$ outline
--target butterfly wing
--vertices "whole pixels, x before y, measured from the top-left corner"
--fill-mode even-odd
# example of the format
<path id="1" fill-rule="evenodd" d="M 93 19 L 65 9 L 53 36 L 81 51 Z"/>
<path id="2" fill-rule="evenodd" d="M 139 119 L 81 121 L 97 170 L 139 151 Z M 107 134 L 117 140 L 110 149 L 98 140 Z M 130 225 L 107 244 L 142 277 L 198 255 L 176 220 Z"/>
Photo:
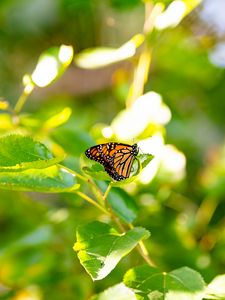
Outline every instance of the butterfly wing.
<path id="1" fill-rule="evenodd" d="M 110 177 L 114 179 L 115 181 L 119 181 L 125 179 L 125 177 L 117 173 L 117 172 L 111 165 L 107 165 L 107 163 L 104 167 L 106 172 L 108 173 Z"/>
<path id="2" fill-rule="evenodd" d="M 114 180 L 119 181 L 128 178 L 130 174 L 133 162 L 136 157 L 138 153 L 138 149 L 137 144 L 131 145 L 119 143 L 107 143 L 105 144 L 100 144 L 87 149 L 85 153 L 87 157 L 100 163 L 104 166 L 105 170 Z"/>
<path id="3" fill-rule="evenodd" d="M 101 145 L 97 145 L 89 148 L 85 151 L 85 155 L 92 160 L 94 160 L 98 162 L 103 163 L 101 162 L 102 160 L 102 152 L 100 147 L 99 146 Z"/>
<path id="4" fill-rule="evenodd" d="M 134 146 L 127 145 L 116 152 L 114 156 L 114 168 L 116 172 L 118 175 L 123 177 L 123 179 L 128 178 L 130 175 L 131 169 L 134 161 L 138 153 L 138 148 L 136 144 L 132 145 Z"/>
<path id="5" fill-rule="evenodd" d="M 135 159 L 135 157 L 133 154 L 129 153 L 128 153 L 121 155 L 121 153 L 117 153 L 115 156 L 114 161 L 114 168 L 117 173 L 125 178 L 128 178 L 130 175 L 131 170 L 133 163 Z"/>
<path id="6" fill-rule="evenodd" d="M 108 168 L 112 167 L 113 158 L 114 157 L 110 156 L 109 150 L 107 146 L 109 144 L 101 144 L 91 147 L 85 151 L 85 155 L 92 160 L 96 161 L 103 165 L 104 167 L 107 166 Z"/>

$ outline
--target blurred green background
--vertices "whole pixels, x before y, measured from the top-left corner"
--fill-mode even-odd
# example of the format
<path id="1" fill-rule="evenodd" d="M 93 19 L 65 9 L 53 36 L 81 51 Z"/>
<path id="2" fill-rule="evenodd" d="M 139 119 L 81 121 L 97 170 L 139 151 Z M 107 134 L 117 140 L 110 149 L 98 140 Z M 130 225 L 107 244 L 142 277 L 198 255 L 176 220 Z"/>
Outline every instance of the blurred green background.
<path id="1" fill-rule="evenodd" d="M 80 173 L 80 156 L 87 147 L 114 138 L 123 142 L 139 142 L 140 151 L 153 153 L 156 158 L 136 183 L 123 187 L 135 200 L 139 209 L 138 219 L 134 223 L 151 230 L 151 239 L 146 243 L 150 253 L 161 269 L 167 271 L 186 265 L 199 271 L 207 283 L 218 274 L 225 273 L 225 146 L 224 142 L 225 116 L 225 23 L 223 15 L 225 9 L 224 0 L 204 1 L 175 27 L 162 31 L 152 39 L 152 58 L 150 72 L 145 88 L 145 93 L 150 92 L 149 97 L 153 112 L 148 127 L 135 135 L 136 124 L 124 128 L 126 114 L 125 103 L 137 57 L 98 69 L 82 69 L 73 63 L 58 81 L 43 89 L 36 88 L 23 109 L 19 130 L 7 123 L 4 110 L 0 115 L 0 134 L 16 131 L 30 134 L 58 152 L 64 149 L 68 155 L 65 163 Z M 95 220 L 108 221 L 97 210 L 76 196 L 0 191 L 0 299 L 72 299 L 83 300 L 121 281 L 126 269 L 144 262 L 133 253 L 126 257 L 108 277 L 101 281 L 93 283 L 80 264 L 72 248 L 75 241 L 76 225 Z M 23 75 L 32 72 L 41 53 L 48 48 L 63 44 L 72 45 L 76 54 L 87 48 L 100 47 L 119 47 L 143 30 L 144 16 L 144 3 L 140 0 L 1 0 L 0 5 L 0 97 L 14 106 L 23 89 L 22 82 Z M 42 126 L 49 118 L 62 111 L 66 107 L 72 108 L 72 115 L 64 125 L 44 131 Z M 161 1 L 167 4 L 173 1 Z M 82 191 L 87 192 L 84 185 Z M 97 182 L 104 187 L 103 182 Z"/>

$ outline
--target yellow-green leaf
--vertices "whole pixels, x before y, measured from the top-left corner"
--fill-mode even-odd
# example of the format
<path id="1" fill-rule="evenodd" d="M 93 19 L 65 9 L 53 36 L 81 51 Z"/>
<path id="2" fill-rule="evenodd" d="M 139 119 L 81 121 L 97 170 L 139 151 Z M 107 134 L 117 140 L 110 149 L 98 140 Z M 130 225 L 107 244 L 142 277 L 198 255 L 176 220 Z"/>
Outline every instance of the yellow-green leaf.
<path id="1" fill-rule="evenodd" d="M 45 168 L 58 163 L 64 159 L 64 156 L 56 157 L 49 151 L 45 145 L 37 141 L 34 141 L 31 137 L 20 135 L 12 134 L 14 135 L 8 135 L 0 138 L 0 172 L 6 172 L 19 171 L 27 169 L 40 169 Z"/>
<path id="2" fill-rule="evenodd" d="M 52 193 L 69 192 L 75 190 L 79 188 L 79 184 L 77 184 L 76 178 L 74 174 L 69 173 L 67 170 L 62 167 L 56 166 L 52 166 L 44 169 L 31 169 L 19 172 L 0 172 L 0 189 L 12 190 L 17 191 L 32 191 L 37 192 Z"/>

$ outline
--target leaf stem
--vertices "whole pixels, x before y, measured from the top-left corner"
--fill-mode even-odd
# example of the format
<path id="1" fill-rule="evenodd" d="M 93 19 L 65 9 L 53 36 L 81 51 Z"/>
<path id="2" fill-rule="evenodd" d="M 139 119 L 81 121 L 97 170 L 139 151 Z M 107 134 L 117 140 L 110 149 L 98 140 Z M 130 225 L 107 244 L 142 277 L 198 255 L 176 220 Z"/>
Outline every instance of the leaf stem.
<path id="1" fill-rule="evenodd" d="M 30 84 L 25 86 L 23 91 L 18 100 L 14 108 L 14 112 L 17 114 L 19 114 L 26 102 L 29 95 L 30 95 L 34 88 L 34 85 L 30 83 Z"/>
<path id="2" fill-rule="evenodd" d="M 91 198 L 85 194 L 79 191 L 75 191 L 74 193 L 75 193 L 88 202 L 92 204 L 102 211 L 103 212 L 108 215 L 110 215 L 110 214 L 106 209 L 101 206 L 95 201 Z"/>
<path id="3" fill-rule="evenodd" d="M 111 182 L 110 182 L 103 196 L 103 200 L 105 201 L 112 187 L 112 186 Z"/>
<path id="4" fill-rule="evenodd" d="M 97 201 L 98 201 L 101 206 L 105 207 L 105 203 L 103 198 L 103 194 L 102 192 L 95 182 L 90 178 L 89 180 L 88 178 L 88 182 L 91 186 L 92 191 L 95 196 Z"/>
<path id="5" fill-rule="evenodd" d="M 147 80 L 150 67 L 151 59 L 151 51 L 149 47 L 145 43 L 144 50 L 140 56 L 136 70 L 134 72 L 134 77 L 129 91 L 128 96 L 126 103 L 128 108 L 131 107 L 138 97 L 142 95 L 144 91 L 144 86 Z"/>
<path id="6" fill-rule="evenodd" d="M 70 173 L 74 175 L 78 178 L 84 181 L 85 182 L 89 183 L 92 187 L 93 188 L 92 190 L 96 197 L 96 199 L 99 203 L 101 207 L 104 207 L 104 197 L 101 191 L 92 179 L 88 178 L 85 177 L 71 169 L 63 165 L 59 164 L 58 165 L 66 170 Z"/>
<path id="7" fill-rule="evenodd" d="M 74 175 L 80 179 L 86 182 L 88 181 L 88 179 L 75 171 L 61 164 L 58 164 L 58 166 L 65 169 L 66 170 L 70 173 Z"/>
<path id="8" fill-rule="evenodd" d="M 148 35 L 153 31 L 156 19 L 159 14 L 161 14 L 164 8 L 164 5 L 161 3 L 156 3 L 153 7 L 152 3 L 148 2 L 146 2 L 145 5 L 145 20 L 143 28 L 143 31 L 145 35 Z"/>
<path id="9" fill-rule="evenodd" d="M 149 256 L 148 250 L 147 249 L 143 241 L 139 241 L 139 243 L 137 244 L 139 244 L 137 249 L 138 251 L 146 262 L 147 262 L 148 265 L 152 267 L 156 267 L 156 265 Z M 132 229 L 135 227 L 130 223 L 129 225 L 130 229 Z"/>
<path id="10" fill-rule="evenodd" d="M 153 6 L 151 2 L 146 1 L 145 6 L 145 19 L 143 28 L 143 32 L 145 36 L 145 40 L 143 49 L 139 57 L 137 65 L 134 71 L 133 81 L 130 87 L 126 103 L 127 108 L 131 107 L 138 97 L 143 95 L 145 84 L 147 82 L 151 64 L 152 56 L 152 46 L 151 48 L 147 39 L 150 35 L 154 28 L 155 21 L 157 16 L 163 11 L 163 6 L 160 2 Z"/>
<path id="11" fill-rule="evenodd" d="M 104 200 L 101 199 L 103 199 L 103 195 L 101 191 L 95 183 L 91 178 L 87 178 L 84 176 L 63 165 L 59 164 L 57 164 L 61 167 L 65 169 L 70 173 L 74 175 L 85 182 L 90 183 L 88 184 L 92 185 L 94 192 L 95 195 L 97 200 L 100 204 L 100 205 L 104 206 Z"/>

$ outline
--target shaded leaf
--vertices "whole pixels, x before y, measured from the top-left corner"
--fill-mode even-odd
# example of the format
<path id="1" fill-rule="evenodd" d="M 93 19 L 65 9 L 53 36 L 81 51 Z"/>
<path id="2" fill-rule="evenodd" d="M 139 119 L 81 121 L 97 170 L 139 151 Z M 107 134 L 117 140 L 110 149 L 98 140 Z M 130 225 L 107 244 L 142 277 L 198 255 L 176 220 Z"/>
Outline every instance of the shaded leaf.
<path id="1" fill-rule="evenodd" d="M 205 284 L 203 279 L 199 273 L 187 267 L 180 268 L 168 273 L 160 271 L 147 265 L 143 265 L 129 270 L 124 277 L 124 283 L 129 287 L 135 290 L 137 294 L 143 297 L 142 299 L 175 300 L 173 299 L 186 300 L 199 300 L 203 299 L 205 287 Z"/>
<path id="2" fill-rule="evenodd" d="M 77 184 L 76 177 L 63 168 L 57 166 L 53 166 L 43 169 L 32 169 L 19 172 L 0 172 L 0 189 L 14 190 L 31 191 L 51 193 L 55 193 L 71 191 L 79 188 L 79 184 Z"/>
<path id="3" fill-rule="evenodd" d="M 124 221 L 128 223 L 132 223 L 135 219 L 137 217 L 137 213 L 138 209 L 136 204 L 134 198 L 132 197 L 122 189 L 118 189 L 113 188 L 115 189 L 111 189 L 108 195 L 107 199 L 112 209 L 117 216 Z"/>
<path id="4" fill-rule="evenodd" d="M 32 138 L 20 135 L 8 135 L 0 138 L 0 172 L 15 171 L 19 171 L 24 170 L 30 168 L 38 169 L 45 168 L 58 163 L 64 159 L 64 156 L 57 157 L 53 157 L 52 153 L 49 151 L 45 145 L 33 140 Z"/>
<path id="5" fill-rule="evenodd" d="M 121 259 L 125 256 L 137 245 L 140 240 L 148 238 L 150 234 L 146 229 L 138 227 L 133 229 L 129 231 L 124 234 L 120 234 L 113 228 L 107 224 L 96 221 L 91 223 L 78 227 L 76 235 L 77 237 L 77 241 L 75 244 L 73 249 L 78 252 L 78 256 L 81 263 L 84 267 L 93 280 L 99 280 L 105 278 L 116 266 Z"/>

